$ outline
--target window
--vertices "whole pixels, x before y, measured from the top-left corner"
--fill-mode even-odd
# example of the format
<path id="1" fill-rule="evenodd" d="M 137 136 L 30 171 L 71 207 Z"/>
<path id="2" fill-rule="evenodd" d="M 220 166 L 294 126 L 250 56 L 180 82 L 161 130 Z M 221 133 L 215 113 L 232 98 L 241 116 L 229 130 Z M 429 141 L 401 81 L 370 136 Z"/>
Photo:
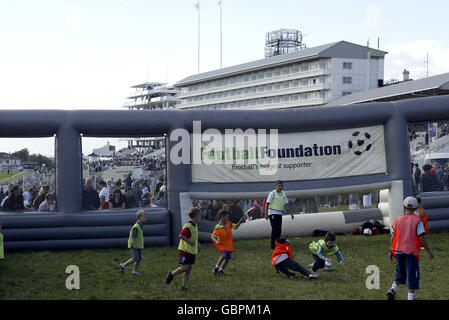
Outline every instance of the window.
<path id="1" fill-rule="evenodd" d="M 262 98 L 258 99 L 257 98 L 257 103 L 258 105 L 262 105 L 264 103 L 264 99 Z"/>
<path id="2" fill-rule="evenodd" d="M 288 82 L 284 82 L 283 84 L 283 88 L 289 88 L 290 87 L 290 83 Z"/>
<path id="3" fill-rule="evenodd" d="M 307 64 L 301 64 L 301 71 L 308 71 L 309 69 L 309 65 Z"/>
<path id="4" fill-rule="evenodd" d="M 309 97 L 309 93 L 301 93 L 300 96 L 302 100 L 308 99 Z"/>
<path id="5" fill-rule="evenodd" d="M 344 96 L 349 95 L 353 92 L 346 91 L 343 91 L 342 94 Z"/>
<path id="6" fill-rule="evenodd" d="M 324 62 L 320 62 L 320 63 L 319 65 L 320 69 L 325 69 L 326 67 L 326 63 Z"/>
<path id="7" fill-rule="evenodd" d="M 352 84 L 352 77 L 344 76 L 343 79 L 343 83 L 346 84 Z"/>
<path id="8" fill-rule="evenodd" d="M 250 81 L 249 80 L 249 75 L 247 74 L 246 73 L 243 77 L 243 81 L 246 82 Z"/>
<path id="9" fill-rule="evenodd" d="M 276 76 L 280 76 L 281 74 L 281 70 L 278 68 L 277 67 L 274 71 L 274 75 Z"/>
<path id="10" fill-rule="evenodd" d="M 316 79 L 312 79 L 313 86 L 314 85 L 316 84 Z"/>
<path id="11" fill-rule="evenodd" d="M 271 78 L 273 75 L 273 71 L 272 70 L 268 70 L 267 72 L 266 70 L 266 76 L 267 78 Z"/>
<path id="12" fill-rule="evenodd" d="M 284 67 L 282 70 L 282 74 L 284 75 L 288 75 L 290 72 L 290 68 L 288 67 Z"/>
<path id="13" fill-rule="evenodd" d="M 288 102 L 290 100 L 290 96 L 288 95 L 284 95 L 282 98 L 283 102 Z"/>
<path id="14" fill-rule="evenodd" d="M 257 91 L 256 87 L 252 87 L 251 89 L 251 93 L 256 93 L 256 89 Z"/>
<path id="15" fill-rule="evenodd" d="M 343 62 L 343 69 L 352 69 L 352 62 Z"/>
<path id="16" fill-rule="evenodd" d="M 229 80 L 229 84 L 232 85 L 234 84 L 235 80 L 234 78 L 230 78 Z"/>
<path id="17" fill-rule="evenodd" d="M 320 77 L 319 80 L 320 84 L 324 84 L 325 82 L 325 77 Z"/>
<path id="18" fill-rule="evenodd" d="M 320 91 L 320 92 L 319 94 L 320 98 L 325 98 L 326 96 L 326 92 L 324 91 Z"/>
<path id="19" fill-rule="evenodd" d="M 256 73 L 251 73 L 251 79 L 252 81 L 256 80 L 257 77 Z"/>
<path id="20" fill-rule="evenodd" d="M 252 106 L 256 105 L 256 101 L 257 103 L 256 99 L 252 99 L 251 101 L 250 99 L 250 105 Z"/>
<path id="21" fill-rule="evenodd" d="M 299 65 L 294 65 L 292 68 L 292 72 L 295 73 L 299 72 Z"/>
<path id="22" fill-rule="evenodd" d="M 279 96 L 275 96 L 277 97 L 273 97 L 273 103 L 279 103 L 280 101 L 281 100 Z"/>
<path id="23" fill-rule="evenodd" d="M 293 94 L 295 95 L 292 95 L 291 99 L 295 101 L 299 99 L 299 95 L 297 94 Z"/>
<path id="24" fill-rule="evenodd" d="M 258 86 L 257 88 L 257 92 L 263 92 L 264 90 L 264 86 Z"/>
<path id="25" fill-rule="evenodd" d="M 272 85 L 270 84 L 265 86 L 265 91 L 271 91 L 272 89 Z"/>
<path id="26" fill-rule="evenodd" d="M 271 104 L 273 99 L 271 98 L 273 97 L 268 97 L 266 98 L 265 99 L 265 104 Z"/>
<path id="27" fill-rule="evenodd" d="M 265 72 L 261 71 L 257 73 L 257 79 L 264 79 L 264 73 Z"/>
<path id="28" fill-rule="evenodd" d="M 309 80 L 308 79 L 305 79 L 301 80 L 301 85 L 303 86 L 307 86 L 309 84 Z"/>
<path id="29" fill-rule="evenodd" d="M 275 86 L 276 89 L 280 89 L 281 88 L 281 84 L 280 83 L 276 83 Z"/>
<path id="30" fill-rule="evenodd" d="M 300 82 L 299 80 L 294 80 L 292 83 L 292 84 L 294 87 L 298 87 Z"/>

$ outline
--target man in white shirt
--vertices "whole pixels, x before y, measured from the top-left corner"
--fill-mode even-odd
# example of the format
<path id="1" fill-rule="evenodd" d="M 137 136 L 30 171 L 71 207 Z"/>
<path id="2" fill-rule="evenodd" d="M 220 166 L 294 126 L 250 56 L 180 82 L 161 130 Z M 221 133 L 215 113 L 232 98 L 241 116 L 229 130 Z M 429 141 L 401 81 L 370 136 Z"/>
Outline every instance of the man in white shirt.
<path id="1" fill-rule="evenodd" d="M 285 191 L 283 191 L 283 182 L 279 180 L 276 183 L 276 189 L 269 193 L 265 206 L 265 219 L 269 219 L 272 228 L 271 239 L 271 249 L 274 250 L 275 246 L 275 241 L 281 236 L 282 228 L 282 215 L 285 207 L 293 220 L 294 216 L 291 211 Z"/>
<path id="2" fill-rule="evenodd" d="M 105 201 L 109 201 L 109 189 L 107 187 L 106 182 L 102 181 L 100 181 L 99 184 L 100 190 L 101 188 L 99 195 L 100 197 L 101 195 L 105 196 Z"/>

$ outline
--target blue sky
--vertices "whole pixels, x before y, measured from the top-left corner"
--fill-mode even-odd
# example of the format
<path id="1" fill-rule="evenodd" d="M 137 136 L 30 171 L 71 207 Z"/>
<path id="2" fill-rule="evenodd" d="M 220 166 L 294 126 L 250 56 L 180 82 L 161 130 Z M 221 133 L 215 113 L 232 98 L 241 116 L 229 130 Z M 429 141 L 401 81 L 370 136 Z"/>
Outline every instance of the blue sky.
<path id="1" fill-rule="evenodd" d="M 197 72 L 197 30 L 198 13 L 194 6 L 197 0 L 0 0 L 0 109 L 34 108 L 51 109 L 120 109 L 131 91 L 130 86 L 147 80 L 174 83 Z M 266 32 L 282 28 L 299 29 L 304 35 L 304 41 L 308 47 L 343 40 L 365 45 L 369 39 L 371 47 L 377 47 L 377 40 L 380 36 L 380 49 L 388 51 L 385 63 L 385 79 L 400 78 L 404 67 L 411 71 L 411 78 L 417 79 L 425 76 L 424 60 L 429 53 L 429 75 L 449 72 L 449 36 L 447 38 L 449 1 L 357 0 L 322 1 L 264 0 L 223 0 L 223 67 L 263 58 Z M 201 73 L 219 68 L 219 0 L 200 0 Z"/>

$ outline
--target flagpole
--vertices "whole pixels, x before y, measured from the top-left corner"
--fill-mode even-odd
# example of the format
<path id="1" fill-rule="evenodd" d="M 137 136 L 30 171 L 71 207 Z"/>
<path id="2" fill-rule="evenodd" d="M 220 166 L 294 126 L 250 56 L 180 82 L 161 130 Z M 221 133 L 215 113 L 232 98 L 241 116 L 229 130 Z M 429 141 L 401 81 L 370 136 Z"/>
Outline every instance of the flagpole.
<path id="1" fill-rule="evenodd" d="M 200 70 L 200 3 L 198 0 L 198 4 L 197 2 L 196 7 L 198 11 L 198 71 L 197 71 L 199 74 Z"/>
<path id="2" fill-rule="evenodd" d="M 222 0 L 220 0 L 218 4 L 220 5 L 220 68 L 222 68 Z"/>

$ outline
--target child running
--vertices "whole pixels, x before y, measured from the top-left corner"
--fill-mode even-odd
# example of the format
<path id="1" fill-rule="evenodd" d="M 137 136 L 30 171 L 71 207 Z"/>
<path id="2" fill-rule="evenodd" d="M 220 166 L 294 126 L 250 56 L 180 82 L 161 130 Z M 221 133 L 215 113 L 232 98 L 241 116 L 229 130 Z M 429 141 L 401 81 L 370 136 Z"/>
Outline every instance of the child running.
<path id="1" fill-rule="evenodd" d="M 178 262 L 182 266 L 173 271 L 169 269 L 166 279 L 166 284 L 169 285 L 177 274 L 184 273 L 181 289 L 183 291 L 187 290 L 187 284 L 193 265 L 195 262 L 196 254 L 201 250 L 201 246 L 198 240 L 198 224 L 201 219 L 201 210 L 198 208 L 190 208 L 188 215 L 190 219 L 184 226 L 179 235 L 180 240 L 178 248 L 179 254 Z"/>
<path id="2" fill-rule="evenodd" d="M 392 233 L 389 257 L 393 261 L 393 255 L 396 259 L 396 272 L 392 286 L 387 292 L 387 296 L 390 301 L 395 299 L 397 289 L 399 284 L 405 284 L 408 280 L 408 300 L 415 300 L 415 290 L 419 288 L 419 281 L 420 277 L 419 268 L 419 257 L 421 245 L 428 251 L 429 259 L 433 259 L 433 254 L 425 238 L 426 234 L 422 220 L 414 214 L 419 202 L 413 197 L 408 197 L 404 199 L 403 205 L 405 213 L 396 218 L 392 226 Z"/>
<path id="3" fill-rule="evenodd" d="M 271 263 L 275 268 L 289 277 L 289 279 L 293 279 L 298 278 L 296 274 L 289 271 L 289 269 L 299 272 L 305 276 L 310 278 L 316 278 L 316 273 L 314 274 L 310 272 L 304 267 L 297 262 L 293 260 L 293 256 L 290 243 L 286 238 L 280 237 L 275 242 L 275 248 L 272 255 Z"/>
<path id="4" fill-rule="evenodd" d="M 328 257 L 334 254 L 336 255 L 337 259 L 341 265 L 344 265 L 344 260 L 340 250 L 336 243 L 336 235 L 332 232 L 327 232 L 325 235 L 325 239 L 321 239 L 316 242 L 313 241 L 309 246 L 311 252 L 314 259 L 314 263 L 309 265 L 308 267 L 312 268 L 312 273 L 314 277 L 317 277 L 317 271 L 322 268 L 330 268 L 332 265 L 332 259 Z"/>
<path id="5" fill-rule="evenodd" d="M 232 253 L 235 249 L 234 241 L 232 233 L 232 229 L 238 229 L 241 224 L 245 221 L 245 218 L 243 217 L 239 220 L 237 224 L 231 223 L 229 219 L 230 214 L 228 210 L 223 209 L 218 212 L 219 221 L 214 230 L 211 236 L 214 246 L 219 250 L 221 254 L 212 272 L 216 275 L 224 275 L 224 270 L 227 265 L 232 257 Z"/>
<path id="6" fill-rule="evenodd" d="M 137 218 L 136 222 L 130 230 L 128 242 L 128 246 L 131 250 L 131 259 L 130 259 L 124 263 L 120 264 L 120 270 L 121 274 L 124 274 L 126 266 L 135 262 L 134 267 L 132 274 L 137 275 L 141 274 L 138 269 L 140 264 L 141 260 L 143 260 L 144 238 L 143 233 L 143 224 L 145 223 L 147 216 L 146 212 L 143 210 L 141 210 L 136 213 Z"/>

